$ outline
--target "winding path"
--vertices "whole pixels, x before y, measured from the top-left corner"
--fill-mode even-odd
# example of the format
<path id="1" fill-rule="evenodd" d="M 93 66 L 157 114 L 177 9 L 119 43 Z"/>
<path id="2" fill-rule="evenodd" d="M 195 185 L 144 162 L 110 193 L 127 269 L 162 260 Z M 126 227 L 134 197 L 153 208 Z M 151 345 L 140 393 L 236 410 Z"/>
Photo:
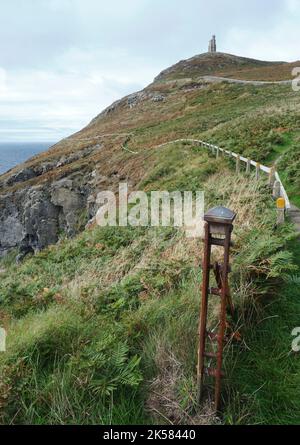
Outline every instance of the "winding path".
<path id="1" fill-rule="evenodd" d="M 264 85 L 288 85 L 292 84 L 293 80 L 273 81 L 266 81 L 246 80 L 229 78 L 217 76 L 201 76 L 201 79 L 206 80 L 204 81 L 215 83 L 226 82 L 230 83 L 247 85 L 247 84 L 259 86 Z"/>

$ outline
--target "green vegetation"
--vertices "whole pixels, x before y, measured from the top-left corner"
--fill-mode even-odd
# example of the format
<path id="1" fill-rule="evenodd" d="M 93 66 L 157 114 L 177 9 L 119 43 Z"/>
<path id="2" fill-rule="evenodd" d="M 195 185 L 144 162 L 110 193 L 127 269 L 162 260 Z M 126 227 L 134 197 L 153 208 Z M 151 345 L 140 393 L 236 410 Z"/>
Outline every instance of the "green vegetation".
<path id="1" fill-rule="evenodd" d="M 300 286 L 299 275 L 289 275 L 281 285 L 273 298 L 269 297 L 256 315 L 253 321 L 246 324 L 243 332 L 244 344 L 240 347 L 232 346 L 227 356 L 229 359 L 227 365 L 230 376 L 230 403 L 225 416 L 227 423 L 273 424 L 287 425 L 300 424 L 300 367 L 296 352 L 291 351 L 292 334 L 293 329 L 299 325 L 300 305 L 299 298 Z M 299 245 L 290 243 L 289 248 L 294 254 L 294 262 L 300 267 Z"/>
<path id="2" fill-rule="evenodd" d="M 93 228 L 70 240 L 66 239 L 17 265 L 8 257 L 5 262 L 0 284 L 1 322 L 8 330 L 7 353 L 0 355 L 0 402 L 2 422 L 45 424 L 50 423 L 150 423 L 154 422 L 199 423 L 205 414 L 206 422 L 215 423 L 215 418 L 207 407 L 198 408 L 195 403 L 195 375 L 199 297 L 201 246 L 200 240 L 188 240 L 182 232 L 174 229 L 122 228 Z M 289 353 L 290 327 L 281 329 L 289 313 L 286 307 L 288 295 L 269 306 L 269 296 L 282 281 L 282 276 L 287 280 L 296 273 L 291 254 L 284 246 L 294 235 L 288 224 L 274 232 L 274 207 L 267 187 L 244 177 L 237 178 L 226 166 L 226 160 L 215 161 L 199 149 L 178 144 L 157 151 L 152 158 L 153 170 L 142 180 L 147 189 L 205 189 L 207 206 L 223 203 L 239 212 L 236 224 L 232 284 L 237 311 L 240 315 L 238 326 L 247 345 L 252 344 L 250 353 L 239 344 L 233 344 L 227 351 L 226 367 L 240 375 L 239 379 L 229 373 L 227 394 L 230 408 L 225 413 L 224 422 L 246 423 L 251 421 L 265 423 L 289 419 L 291 423 L 298 419 L 293 411 L 298 399 L 291 389 L 296 387 L 299 364 L 293 356 L 281 361 Z M 271 338 L 279 333 L 283 343 L 271 343 L 279 358 L 271 361 L 269 370 L 265 367 L 269 360 L 266 330 L 256 332 L 261 319 L 247 314 L 252 306 L 260 308 L 258 313 L 266 317 L 284 308 L 286 313 Z M 290 394 L 285 394 L 284 385 L 276 393 L 276 401 L 281 407 L 281 418 L 273 413 L 273 392 L 268 396 L 255 393 L 264 378 L 269 380 L 264 391 L 273 387 L 286 369 L 290 369 L 289 382 Z M 259 401 L 261 408 L 254 416 L 251 407 Z M 188 149 L 190 163 L 181 168 Z M 242 412 L 237 402 L 246 399 Z M 209 322 L 214 323 L 214 315 Z"/>
<path id="3" fill-rule="evenodd" d="M 300 115 L 299 110 L 290 102 L 278 104 L 278 108 L 273 107 L 248 113 L 244 117 L 240 108 L 240 117 L 231 122 L 227 122 L 207 133 L 208 138 L 231 150 L 270 166 L 275 164 L 291 200 L 294 204 L 299 206 L 300 202 L 300 167 L 299 169 L 300 155 L 299 147 L 300 133 L 299 123 Z M 266 100 L 266 88 L 262 90 L 264 96 L 259 99 L 257 106 L 261 100 Z M 268 87 L 274 96 L 278 98 L 276 94 L 276 87 Z M 278 92 L 280 89 L 283 93 L 282 87 L 278 87 Z M 287 88 L 285 93 L 289 95 Z"/>
<path id="4" fill-rule="evenodd" d="M 226 348 L 226 378 L 223 394 L 227 406 L 221 421 L 215 418 L 209 405 L 198 407 L 195 402 L 195 376 L 197 331 L 200 295 L 202 246 L 199 240 L 188 240 L 181 230 L 142 228 L 95 228 L 84 231 L 73 239 L 65 239 L 16 265 L 14 252 L 0 262 L 0 325 L 8 329 L 7 353 L 0 354 L 0 422 L 5 423 L 63 424 L 70 423 L 196 423 L 263 424 L 300 423 L 299 388 L 300 365 L 298 357 L 291 352 L 291 331 L 299 322 L 299 244 L 290 224 L 275 228 L 275 210 L 265 178 L 258 182 L 244 175 L 236 176 L 226 158 L 215 159 L 202 148 L 180 143 L 157 148 L 159 144 L 180 138 L 191 138 L 207 140 L 268 165 L 275 163 L 292 201 L 300 206 L 299 95 L 288 85 L 235 85 L 226 83 L 208 84 L 200 80 L 193 83 L 175 70 L 169 79 L 154 83 L 145 90 L 145 95 L 158 91 L 166 97 L 163 101 L 153 102 L 150 95 L 130 108 L 125 100 L 108 113 L 98 117 L 82 131 L 58 144 L 50 153 L 42 154 L 34 159 L 35 165 L 48 160 L 56 160 L 97 144 L 103 144 L 92 155 L 48 172 L 25 183 L 16 183 L 13 189 L 49 181 L 77 172 L 85 176 L 95 169 L 109 189 L 116 177 L 127 178 L 136 190 L 205 190 L 206 207 L 225 204 L 239 214 L 235 224 L 231 282 L 237 317 L 229 322 L 236 335 Z M 288 72 L 290 65 L 255 65 L 252 71 L 250 61 L 239 77 L 273 79 Z M 215 315 L 217 304 L 212 298 L 210 312 Z M 191 74 L 201 72 L 193 64 Z M 234 73 L 237 78 L 241 67 L 237 66 Z M 213 314 L 209 322 L 213 326 L 216 318 Z M 208 71 L 213 75 L 215 67 L 208 66 Z M 86 219 L 83 213 L 78 225 Z M 224 76 L 231 73 L 223 69 Z"/>
<path id="5" fill-rule="evenodd" d="M 292 201 L 296 206 L 300 207 L 300 145 L 299 147 L 300 137 L 298 133 L 298 137 L 294 137 L 293 141 L 290 145 L 288 150 L 283 153 L 278 162 L 278 168 L 282 178 L 285 184 L 290 197 Z"/>

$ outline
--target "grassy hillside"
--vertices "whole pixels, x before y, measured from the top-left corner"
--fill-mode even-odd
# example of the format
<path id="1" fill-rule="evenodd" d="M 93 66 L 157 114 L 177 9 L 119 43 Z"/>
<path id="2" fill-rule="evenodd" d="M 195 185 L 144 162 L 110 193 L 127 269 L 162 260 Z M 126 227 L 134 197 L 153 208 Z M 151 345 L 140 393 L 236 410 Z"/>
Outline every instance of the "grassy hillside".
<path id="1" fill-rule="evenodd" d="M 274 227 L 275 207 L 265 180 L 257 182 L 243 174 L 236 176 L 227 159 L 216 160 L 201 148 L 181 143 L 157 148 L 160 143 L 184 137 L 208 140 L 269 165 L 276 164 L 293 202 L 300 203 L 300 165 L 299 138 L 300 96 L 287 85 L 239 85 L 224 83 L 209 83 L 201 79 L 186 79 L 185 72 L 176 73 L 176 79 L 158 80 L 141 92 L 118 101 L 98 116 L 83 130 L 29 161 L 24 165 L 34 167 L 43 163 L 81 153 L 90 146 L 100 146 L 92 153 L 30 179 L 9 185 L 4 181 L 25 166 L 19 167 L 0 178 L 4 192 L 49 182 L 75 172 L 83 176 L 95 171 L 95 191 L 106 189 L 116 190 L 119 181 L 128 181 L 133 190 L 205 190 L 205 208 L 220 204 L 228 206 L 239 214 L 235 223 L 231 284 L 238 317 L 230 322 L 234 335 L 226 348 L 226 377 L 223 395 L 227 405 L 222 420 L 214 418 L 209 401 L 199 408 L 195 402 L 195 377 L 197 330 L 200 298 L 202 245 L 200 240 L 188 240 L 181 231 L 170 228 L 91 228 L 69 240 L 62 234 L 58 243 L 16 265 L 14 251 L 0 263 L 0 324 L 8 329 L 7 353 L 0 355 L 0 418 L 2 423 L 154 423 L 278 423 L 299 423 L 299 359 L 291 353 L 291 331 L 299 322 L 299 246 L 296 242 L 293 228 L 288 222 L 280 228 Z M 277 65 L 248 62 L 243 67 L 259 77 L 260 69 L 277 71 Z M 210 324 L 214 326 L 218 303 L 212 299 Z"/>
<path id="2" fill-rule="evenodd" d="M 1 322 L 8 330 L 8 352 L 0 356 L 1 375 L 0 400 L 2 423 L 151 423 L 156 421 L 171 423 L 216 423 L 209 406 L 197 407 L 195 403 L 195 374 L 201 255 L 202 249 L 200 240 L 187 240 L 184 234 L 174 229 L 116 228 L 94 228 L 71 240 L 62 239 L 60 243 L 27 260 L 20 266 L 6 258 L 0 284 Z M 146 188 L 205 189 L 207 207 L 221 203 L 239 212 L 235 230 L 234 269 L 231 283 L 239 316 L 233 323 L 242 335 L 242 341 L 230 343 L 226 351 L 226 365 L 228 369 L 227 394 L 229 406 L 222 421 L 237 423 L 276 421 L 286 417 L 296 421 L 291 407 L 286 404 L 286 381 L 290 379 L 291 403 L 298 404 L 300 398 L 291 392 L 296 386 L 297 374 L 286 374 L 282 392 L 261 394 L 264 405 L 260 414 L 252 406 L 261 403 L 258 389 L 265 372 L 264 368 L 269 356 L 263 357 L 269 338 L 258 339 L 254 334 L 260 325 L 265 330 L 264 318 L 268 318 L 261 305 L 269 302 L 283 276 L 288 277 L 295 273 L 291 253 L 285 250 L 286 242 L 292 238 L 292 230 L 288 225 L 274 231 L 274 206 L 264 182 L 258 183 L 244 177 L 237 178 L 228 168 L 224 160 L 217 161 L 195 148 L 179 145 L 154 152 L 148 161 L 154 165 L 145 181 Z M 278 360 L 268 378 L 269 389 L 287 369 L 297 371 L 299 364 L 292 356 L 288 362 Z M 287 320 L 287 311 L 284 319 L 277 322 L 286 348 L 277 354 L 289 354 L 288 334 L 293 329 L 296 317 Z M 295 302 L 285 300 L 277 301 L 278 309 L 269 308 L 267 314 L 277 315 L 285 304 L 292 313 Z M 272 416 L 274 398 L 282 406 L 281 417 Z M 260 354 L 248 350 L 250 340 Z M 182 165 L 188 155 L 189 162 L 183 170 Z M 214 324 L 216 315 L 212 315 L 209 323 Z M 211 300 L 212 309 L 217 303 Z M 231 375 L 236 372 L 240 379 Z"/>
<path id="3" fill-rule="evenodd" d="M 166 82 L 155 82 L 141 92 L 127 97 L 114 104 L 93 120 L 88 126 L 78 133 L 62 141 L 50 150 L 35 157 L 23 165 L 17 167 L 0 178 L 0 188 L 10 176 L 25 167 L 34 167 L 77 154 L 78 158 L 27 181 L 4 185 L 4 191 L 7 192 L 35 184 L 46 184 L 74 172 L 82 175 L 95 170 L 101 178 L 100 188 L 113 186 L 115 178 L 129 179 L 133 187 L 142 179 L 148 169 L 146 160 L 155 146 L 170 140 L 184 137 L 215 141 L 222 146 L 231 147 L 235 152 L 249 156 L 268 165 L 277 164 L 279 172 L 283 174 L 284 184 L 290 192 L 292 200 L 299 204 L 299 110 L 299 94 L 293 91 L 290 85 L 267 85 L 261 86 L 220 83 L 209 83 L 204 80 L 180 79 Z M 79 157 L 88 147 L 97 147 L 89 154 Z M 134 155 L 131 151 L 139 153 Z"/>
<path id="4" fill-rule="evenodd" d="M 269 62 L 221 53 L 206 53 L 198 55 L 186 60 L 181 61 L 159 74 L 156 79 L 158 81 L 165 81 L 183 78 L 196 78 L 200 76 L 210 75 L 247 80 L 256 80 L 277 81 L 291 79 L 291 74 L 292 66 L 299 66 L 282 62 Z"/>

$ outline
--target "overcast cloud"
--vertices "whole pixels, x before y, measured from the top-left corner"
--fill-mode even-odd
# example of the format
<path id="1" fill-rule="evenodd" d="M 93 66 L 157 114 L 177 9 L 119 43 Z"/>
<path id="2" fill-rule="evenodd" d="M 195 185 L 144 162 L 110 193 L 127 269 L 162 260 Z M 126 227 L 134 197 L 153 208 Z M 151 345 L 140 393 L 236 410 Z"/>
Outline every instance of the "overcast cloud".
<path id="1" fill-rule="evenodd" d="M 268 60 L 279 60 L 294 61 L 300 59 L 299 40 L 300 0 L 210 0 L 108 0 L 0 0 L 0 141 L 40 141 L 45 140 L 56 141 L 80 129 L 105 107 L 118 98 L 142 88 L 151 81 L 161 70 L 182 59 L 207 51 L 208 40 L 214 32 L 217 36 L 219 51 Z"/>

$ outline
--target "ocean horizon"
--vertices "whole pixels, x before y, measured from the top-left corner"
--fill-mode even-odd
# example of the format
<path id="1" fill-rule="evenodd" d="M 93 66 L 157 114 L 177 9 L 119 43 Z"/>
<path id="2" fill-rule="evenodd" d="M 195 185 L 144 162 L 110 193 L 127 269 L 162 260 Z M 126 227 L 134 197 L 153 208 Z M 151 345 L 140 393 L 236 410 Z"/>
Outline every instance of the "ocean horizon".
<path id="1" fill-rule="evenodd" d="M 6 172 L 17 165 L 24 162 L 40 152 L 46 151 L 50 147 L 56 143 L 54 142 L 48 142 L 42 141 L 44 142 L 0 142 L 0 175 Z"/>

